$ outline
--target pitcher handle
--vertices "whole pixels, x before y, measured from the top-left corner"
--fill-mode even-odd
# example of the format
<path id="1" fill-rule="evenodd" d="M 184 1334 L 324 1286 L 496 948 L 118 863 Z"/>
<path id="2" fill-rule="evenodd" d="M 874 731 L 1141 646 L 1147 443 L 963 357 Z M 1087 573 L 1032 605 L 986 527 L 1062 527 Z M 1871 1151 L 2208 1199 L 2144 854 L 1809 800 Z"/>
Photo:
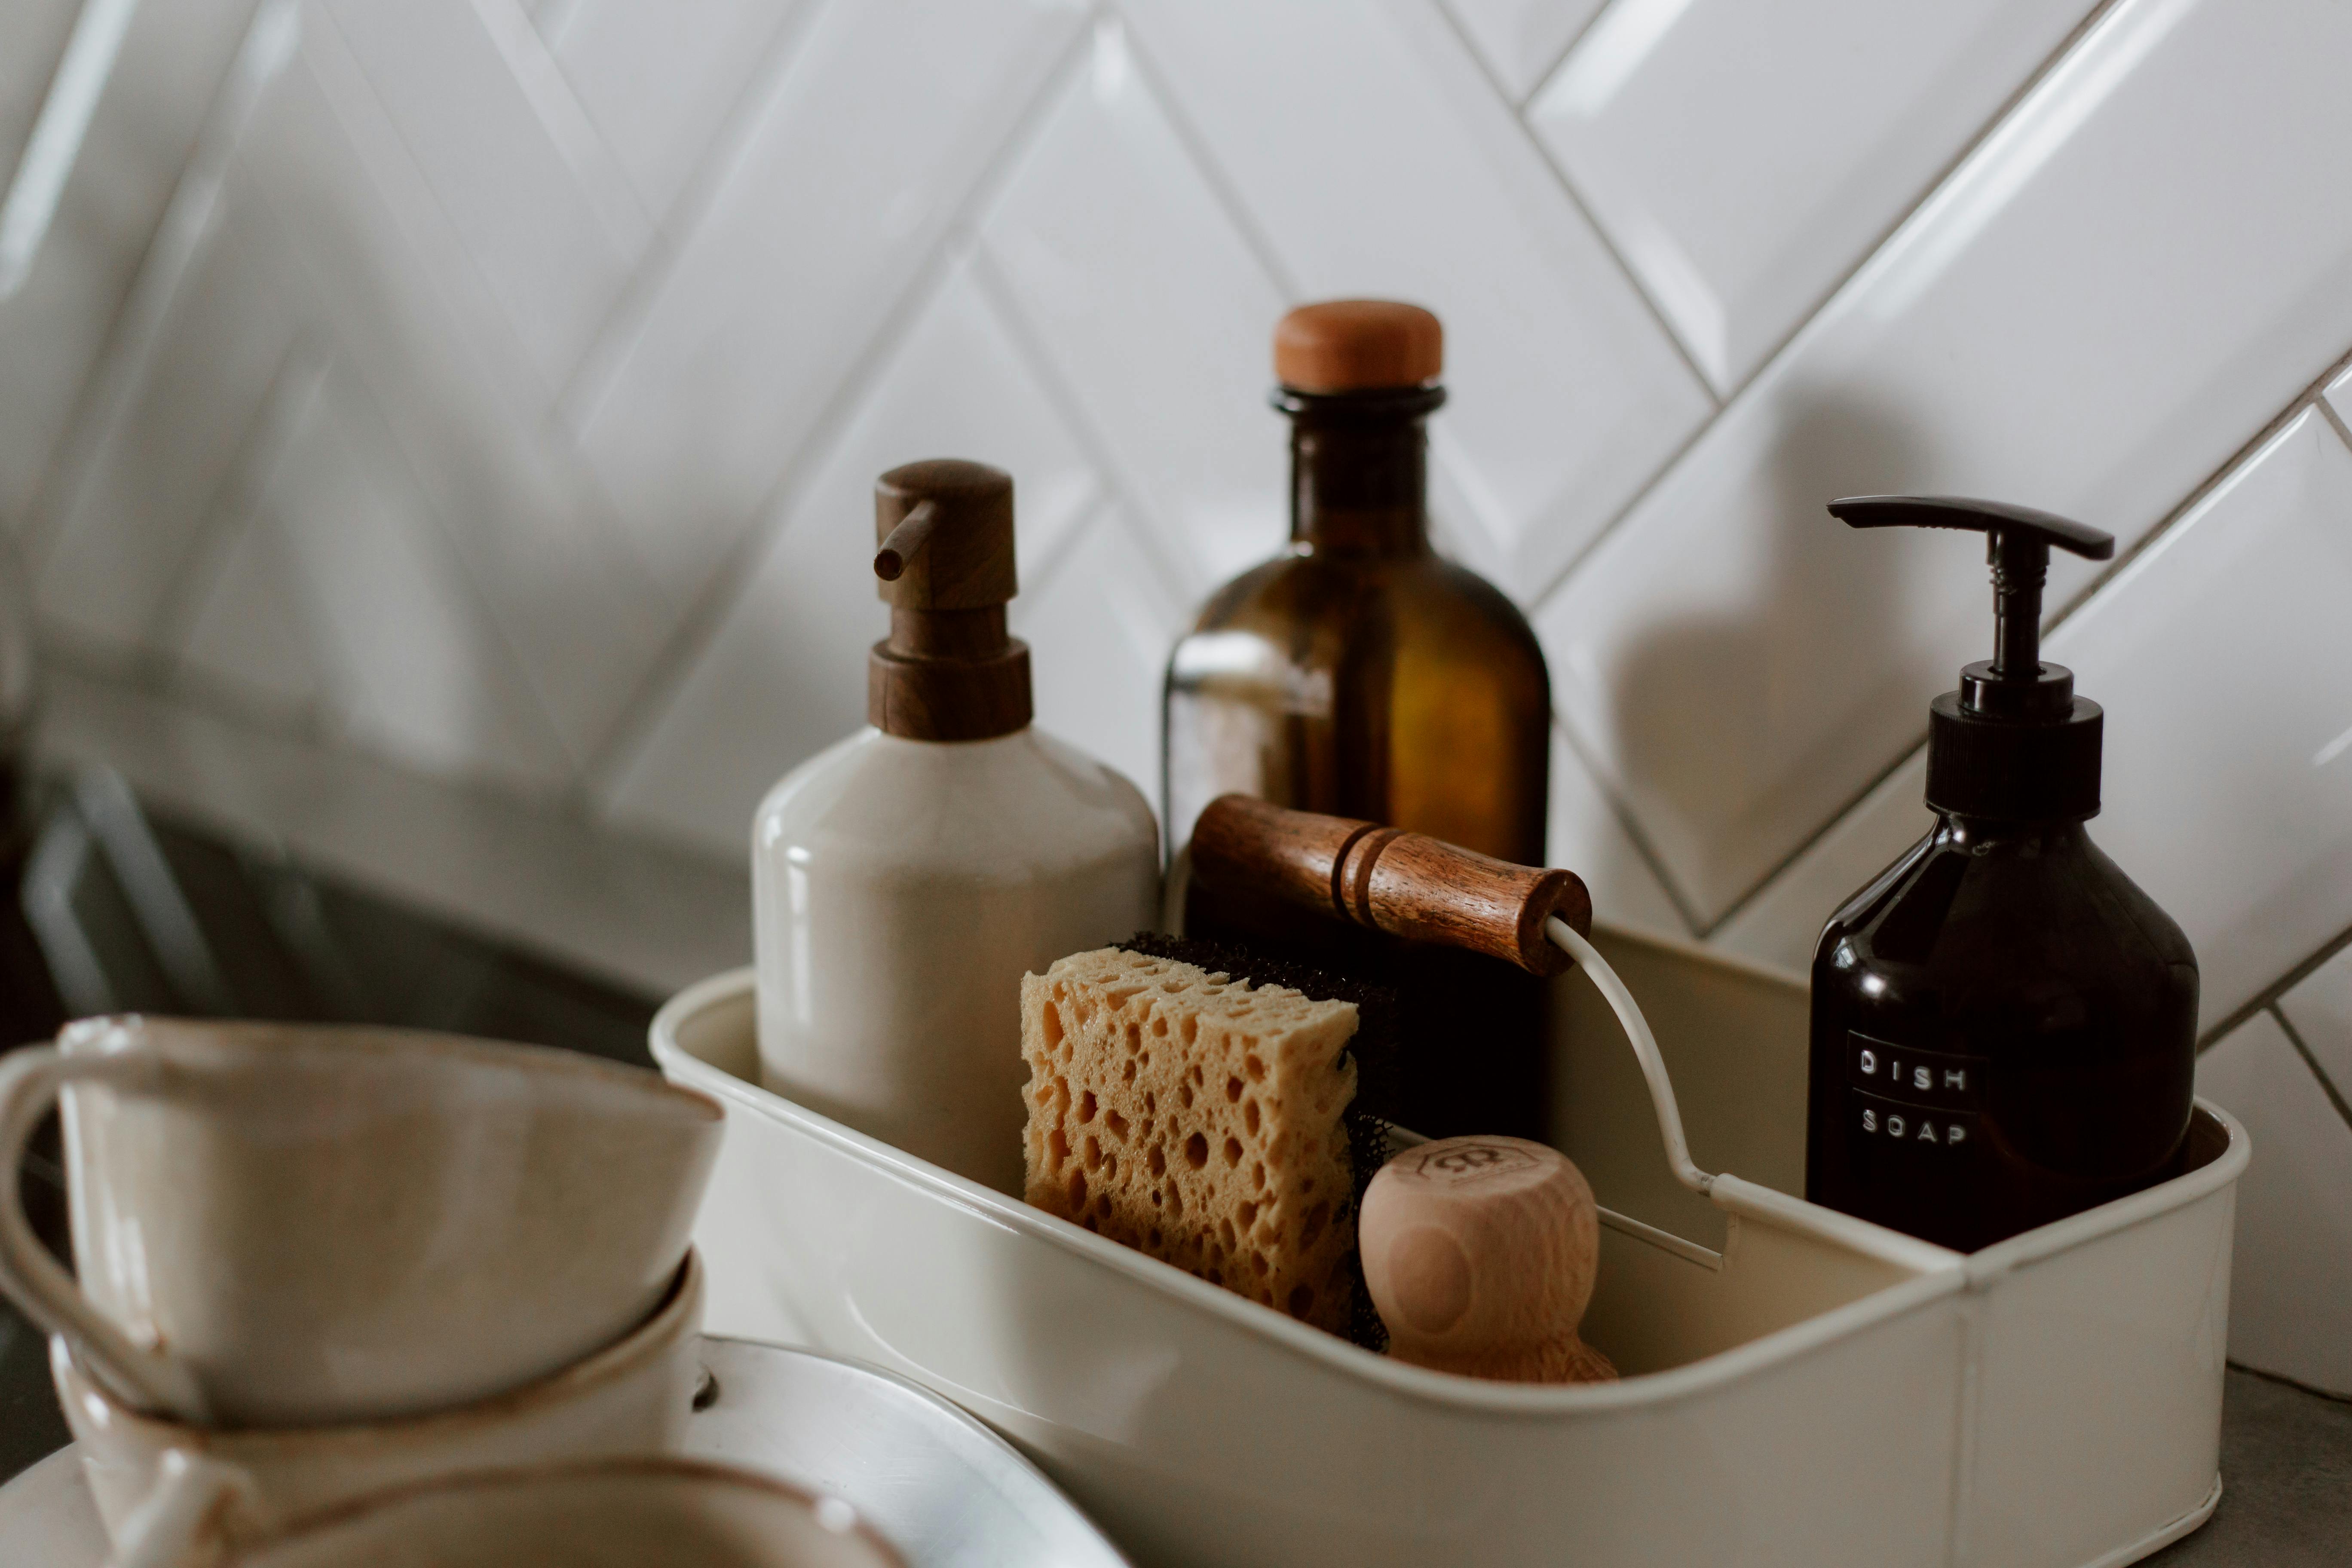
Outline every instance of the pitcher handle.
<path id="1" fill-rule="evenodd" d="M 153 1080 L 161 1067 L 152 1056 L 127 1053 L 68 1056 L 52 1046 L 20 1048 L 0 1058 L 0 1289 L 40 1328 L 69 1338 L 94 1374 L 114 1393 L 141 1409 L 165 1414 L 190 1424 L 210 1424 L 208 1404 L 188 1366 L 132 1341 L 113 1321 L 89 1303 L 70 1274 L 58 1263 L 33 1231 L 22 1207 L 20 1168 L 26 1144 L 64 1086 L 76 1080 L 127 1084 Z"/>

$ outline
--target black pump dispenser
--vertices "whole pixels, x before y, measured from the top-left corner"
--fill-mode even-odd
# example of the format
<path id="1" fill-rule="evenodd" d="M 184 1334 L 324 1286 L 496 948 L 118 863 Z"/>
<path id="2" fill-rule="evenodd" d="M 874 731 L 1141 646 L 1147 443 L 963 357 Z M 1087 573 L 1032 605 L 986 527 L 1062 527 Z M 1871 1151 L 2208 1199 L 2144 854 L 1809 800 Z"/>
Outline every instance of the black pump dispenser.
<path id="1" fill-rule="evenodd" d="M 1937 827 L 1829 920 L 1814 959 L 1807 1185 L 1813 1201 L 1967 1251 L 2162 1180 L 2181 1156 L 2190 1114 L 2199 982 L 2194 957 L 2180 929 L 2090 840 L 2084 822 L 2099 812 L 2103 710 L 2074 693 L 2072 671 L 2039 658 L 2040 605 L 2052 546 L 2098 561 L 2113 556 L 2112 537 L 2062 517 L 2003 503 L 1958 498 L 1878 496 L 1833 500 L 1828 510 L 1853 527 L 1925 526 L 1984 531 L 1996 595 L 1995 658 L 1966 666 L 1959 687 L 1931 702 L 1926 797 Z"/>
<path id="2" fill-rule="evenodd" d="M 2099 705 L 2074 695 L 2073 671 L 2039 658 L 2039 626 L 2050 549 L 2054 546 L 2093 560 L 2109 560 L 2115 552 L 2112 536 L 2062 517 L 2022 507 L 1966 498 L 1881 496 L 1850 498 L 1830 502 L 1829 512 L 1855 528 L 1914 526 L 1984 531 L 1995 592 L 1995 658 L 1966 666 L 1958 690 L 1944 694 L 1931 703 L 1927 799 L 1931 808 L 1990 820 L 2082 819 L 2098 813 L 2103 719 Z"/>

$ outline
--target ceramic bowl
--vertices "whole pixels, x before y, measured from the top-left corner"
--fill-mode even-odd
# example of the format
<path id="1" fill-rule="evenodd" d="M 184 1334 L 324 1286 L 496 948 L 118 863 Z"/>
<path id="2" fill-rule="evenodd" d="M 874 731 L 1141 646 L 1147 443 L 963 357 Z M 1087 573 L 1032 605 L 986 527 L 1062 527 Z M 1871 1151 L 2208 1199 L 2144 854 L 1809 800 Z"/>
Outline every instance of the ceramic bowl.
<path id="1" fill-rule="evenodd" d="M 77 1286 L 32 1237 L 10 1191 L 0 1191 L 0 1282 L 35 1321 L 76 1341 L 79 1363 L 124 1403 L 193 1422 L 246 1428 L 378 1419 L 465 1405 L 536 1381 L 614 1342 L 649 1316 L 676 1278 L 723 1127 L 712 1100 L 664 1084 L 657 1075 L 574 1052 L 415 1032 L 121 1016 L 71 1025 L 55 1048 L 17 1052 L 0 1064 L 0 1188 L 14 1188 L 14 1148 L 55 1097 L 62 1107 Z"/>

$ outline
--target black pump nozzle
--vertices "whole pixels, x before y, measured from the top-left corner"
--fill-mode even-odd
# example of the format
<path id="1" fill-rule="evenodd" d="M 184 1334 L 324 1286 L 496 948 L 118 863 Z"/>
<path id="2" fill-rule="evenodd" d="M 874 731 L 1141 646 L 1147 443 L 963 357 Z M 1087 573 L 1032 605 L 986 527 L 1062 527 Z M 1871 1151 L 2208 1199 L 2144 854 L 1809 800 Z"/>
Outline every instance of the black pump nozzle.
<path id="1" fill-rule="evenodd" d="M 1864 496 L 1829 502 L 1830 513 L 1855 529 L 1909 525 L 1985 532 L 1995 593 L 1995 658 L 1965 667 L 1959 690 L 1938 699 L 1931 709 L 1928 801 L 1939 809 L 1995 817 L 2093 815 L 2097 809 L 2101 712 L 2097 705 L 2074 696 L 2072 671 L 2039 659 L 2039 625 L 2050 550 L 2053 545 L 2094 561 L 2113 557 L 2113 536 L 2061 516 L 2007 503 L 1957 497 Z"/>
<path id="2" fill-rule="evenodd" d="M 2107 561 L 2114 554 L 2113 536 L 2055 514 L 2000 502 L 1953 497 L 1866 496 L 1840 499 L 1828 504 L 1831 514 L 1856 528 L 1915 525 L 1985 532 L 1996 595 L 1996 647 L 1990 672 L 1995 680 L 2035 681 L 2039 676 L 2039 621 L 2050 548 L 2053 545 L 2091 560 Z"/>

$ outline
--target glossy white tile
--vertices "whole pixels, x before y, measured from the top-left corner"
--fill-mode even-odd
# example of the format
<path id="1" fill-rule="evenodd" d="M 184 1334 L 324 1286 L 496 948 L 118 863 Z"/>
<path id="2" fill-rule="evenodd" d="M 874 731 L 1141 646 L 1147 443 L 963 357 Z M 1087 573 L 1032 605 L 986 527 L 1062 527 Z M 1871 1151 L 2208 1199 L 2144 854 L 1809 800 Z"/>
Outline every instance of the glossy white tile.
<path id="1" fill-rule="evenodd" d="M 438 525 L 355 384 L 331 364 L 317 398 L 264 490 L 259 512 L 269 524 L 256 544 L 282 543 L 286 560 L 275 569 L 297 583 L 324 649 L 334 721 L 359 744 L 422 771 L 485 780 L 540 795 L 562 790 L 570 774 L 560 742 L 526 691 L 519 670 L 450 551 Z"/>
<path id="2" fill-rule="evenodd" d="M 1427 304 L 1445 320 L 1450 405 L 1433 421 L 1433 444 L 1462 485 L 1507 571 L 1503 584 L 1524 599 L 1535 594 L 1625 504 L 1711 409 L 1703 387 L 1446 21 L 1426 0 L 1333 0 L 1268 6 L 1243 0 L 1127 0 L 1142 52 L 1171 80 L 1175 98 L 1305 296 L 1388 295 Z"/>
<path id="3" fill-rule="evenodd" d="M 641 316 L 621 321 L 613 361 L 592 363 L 571 405 L 583 447 L 666 589 L 682 603 L 692 599 L 736 541 L 935 249 L 950 222 L 1084 19 L 1078 0 L 982 0 L 944 9 L 903 0 L 827 6 L 794 53 L 698 226 L 682 244 Z"/>
<path id="4" fill-rule="evenodd" d="M 327 0 L 312 25 L 339 28 L 404 146 L 521 339 L 552 397 L 606 316 L 654 230 L 632 186 L 515 0 Z"/>
<path id="5" fill-rule="evenodd" d="M 2334 379 L 2324 390 L 2324 400 L 2340 422 L 2352 422 L 2352 369 L 2347 369 Z"/>
<path id="6" fill-rule="evenodd" d="M 182 283 L 173 311 L 139 384 L 109 429 L 96 442 L 80 488 L 53 521 L 47 555 L 37 576 L 37 609 L 43 619 L 78 642 L 120 650 L 148 647 L 201 527 L 232 486 L 299 335 L 300 281 L 268 247 L 253 244 L 242 225 L 225 219 Z"/>
<path id="7" fill-rule="evenodd" d="M 724 155 L 713 142 L 746 90 L 755 90 L 758 79 L 814 0 L 584 0 L 562 7 L 548 44 L 601 133 L 627 171 L 645 209 L 658 217 L 670 212 L 680 192 L 709 155 Z"/>
<path id="8" fill-rule="evenodd" d="M 803 486 L 797 488 L 740 595 L 601 794 L 609 816 L 732 857 L 743 851 L 756 802 L 791 767 L 866 722 L 866 651 L 889 627 L 872 579 L 874 479 L 885 469 L 919 458 L 958 455 L 992 462 L 1013 473 L 1023 600 L 1034 595 L 1099 492 L 1098 479 L 969 272 L 959 268 L 919 316 L 867 400 Z M 1061 658 L 1082 663 L 1092 651 L 1063 649 Z"/>
<path id="9" fill-rule="evenodd" d="M 2095 839 L 2186 930 L 2199 955 L 2206 1025 L 2226 1016 L 2352 924 L 2352 455 L 2315 410 L 2300 416 L 2047 639 L 2048 656 L 2075 669 L 2079 690 L 2105 708 L 2104 813 L 2091 826 Z"/>
<path id="10" fill-rule="evenodd" d="M 1549 863 L 1573 870 L 1583 879 L 1592 897 L 1595 918 L 1606 923 L 1689 938 L 1689 929 L 1588 769 L 1555 727 L 1551 744 L 1547 856 Z"/>
<path id="11" fill-rule="evenodd" d="M 2345 1303 L 2352 1299 L 2352 1126 L 2347 1125 L 2274 1017 L 2260 1013 L 2204 1054 L 2199 1064 L 2198 1092 L 2229 1110 L 2247 1126 L 2253 1159 L 2238 1184 L 2231 1288 L 2229 1354 L 2232 1361 L 2334 1393 L 2352 1395 L 2352 1336 L 2345 1328 Z"/>
<path id="12" fill-rule="evenodd" d="M 142 6 L 132 19 L 29 272 L 16 291 L 0 300 L 0 521 L 24 527 L 35 507 L 58 504 L 44 489 L 83 390 L 89 385 L 228 63 L 235 54 L 254 0 L 184 0 L 175 5 Z M 17 159 L 79 5 L 26 0 L 0 7 L 0 198 L 17 171 Z"/>
<path id="13" fill-rule="evenodd" d="M 326 695 L 318 645 L 306 619 L 310 607 L 304 584 L 291 573 L 286 546 L 274 535 L 275 524 L 267 515 L 255 515 L 225 531 L 204 570 L 207 586 L 180 650 L 174 680 L 211 697 L 223 697 L 238 711 L 290 725 L 300 725 L 317 714 Z"/>
<path id="14" fill-rule="evenodd" d="M 1742 956 L 1800 972 L 1809 972 L 1822 929 L 1832 914 L 1927 834 L 1936 819 L 1925 804 L 1926 756 L 1924 748 L 1913 753 L 1709 933 L 1709 943 Z"/>
<path id="15" fill-rule="evenodd" d="M 1622 0 L 1597 21 L 1529 106 L 1528 117 L 1718 393 L 1736 387 L 1904 215 L 2092 8 L 2089 0 L 2002 0 L 1958 6 L 1937 0 L 1803 0 L 1764 7 L 1732 0 Z"/>
<path id="16" fill-rule="evenodd" d="M 1514 101 L 1526 98 L 1603 8 L 1605 0 L 1443 0 L 1506 94 Z"/>
<path id="17" fill-rule="evenodd" d="M 980 227 L 982 250 L 1013 303 L 1123 473 L 1141 521 L 1160 535 L 1163 557 L 1184 565 L 1195 595 L 1278 552 L 1286 537 L 1286 447 L 1282 419 L 1268 407 L 1271 328 L 1287 304 L 1189 154 L 1114 25 L 1097 29 L 1088 68 L 1071 78 L 1032 148 Z"/>
<path id="18" fill-rule="evenodd" d="M 1702 916 L 1725 910 L 1924 732 L 1924 703 L 1989 643 L 1988 592 L 1979 549 L 1959 539 L 1855 537 L 1819 510 L 1832 496 L 1895 489 L 1991 495 L 2078 516 L 2130 543 L 2164 517 L 2352 342 L 2352 205 L 2313 201 L 2304 163 L 2273 149 L 2337 145 L 2352 133 L 2352 106 L 2335 64 L 2352 50 L 2352 11 L 2320 0 L 2138 0 L 2115 7 L 1764 372 L 1549 602 L 1540 616 L 1563 716 Z M 2084 567 L 2053 566 L 2050 604 L 2060 605 L 2087 580 Z"/>
<path id="19" fill-rule="evenodd" d="M 1068 556 L 1043 586 L 1013 605 L 1013 630 L 1031 645 L 1037 725 L 1117 768 L 1139 786 L 1158 811 L 1160 799 L 1161 684 L 1169 652 L 1190 617 L 1140 548 L 1129 521 L 1112 505 L 1087 523 Z"/>
<path id="20" fill-rule="evenodd" d="M 2279 998 L 2278 1008 L 2341 1097 L 2352 1100 L 2352 946 L 2340 951 Z"/>
<path id="21" fill-rule="evenodd" d="M 49 83 L 76 23 L 79 6 L 77 0 L 21 0 L 0 14 L 0 172 L 13 172 L 46 99 Z"/>
<path id="22" fill-rule="evenodd" d="M 263 106 L 240 147 L 221 232 L 237 234 L 289 275 L 277 289 L 309 334 L 351 367 L 520 657 L 540 701 L 576 761 L 592 756 L 676 620 L 585 467 L 546 424 L 546 395 L 501 310 L 392 126 L 379 112 L 337 32 L 312 28 L 299 59 Z"/>

